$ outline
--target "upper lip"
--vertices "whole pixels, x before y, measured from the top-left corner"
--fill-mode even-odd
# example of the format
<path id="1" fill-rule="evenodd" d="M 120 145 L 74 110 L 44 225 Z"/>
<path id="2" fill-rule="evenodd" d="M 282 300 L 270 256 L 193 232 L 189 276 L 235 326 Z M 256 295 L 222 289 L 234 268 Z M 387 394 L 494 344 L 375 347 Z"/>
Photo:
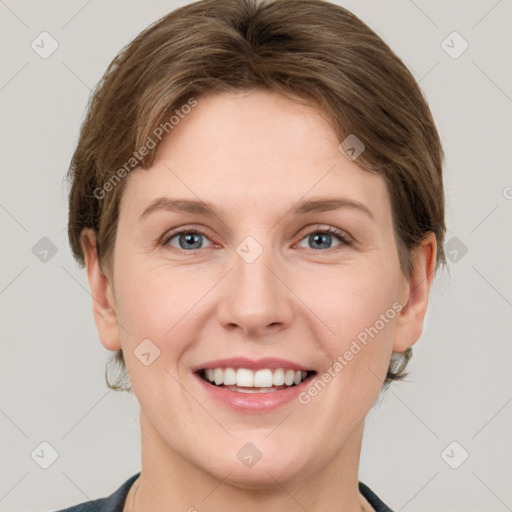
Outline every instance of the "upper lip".
<path id="1" fill-rule="evenodd" d="M 262 369 L 276 369 L 280 368 L 287 369 L 299 370 L 308 372 L 313 370 L 299 363 L 292 361 L 279 358 L 268 357 L 254 360 L 243 357 L 233 357 L 235 358 L 220 359 L 209 361 L 198 365 L 192 368 L 192 371 L 195 372 L 206 369 L 223 368 L 243 368 L 255 370 Z"/>

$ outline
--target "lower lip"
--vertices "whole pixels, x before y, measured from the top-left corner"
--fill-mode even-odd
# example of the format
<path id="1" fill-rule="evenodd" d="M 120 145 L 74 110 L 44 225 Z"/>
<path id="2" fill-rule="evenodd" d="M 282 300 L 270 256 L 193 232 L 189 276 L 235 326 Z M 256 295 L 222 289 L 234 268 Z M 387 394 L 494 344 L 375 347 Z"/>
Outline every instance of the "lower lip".
<path id="1" fill-rule="evenodd" d="M 272 411 L 296 399 L 300 392 L 310 385 L 312 379 L 309 378 L 297 385 L 289 387 L 285 389 L 263 393 L 246 393 L 234 391 L 224 387 L 216 386 L 205 381 L 199 375 L 194 374 L 207 393 L 221 404 L 239 412 L 250 413 L 262 413 Z"/>

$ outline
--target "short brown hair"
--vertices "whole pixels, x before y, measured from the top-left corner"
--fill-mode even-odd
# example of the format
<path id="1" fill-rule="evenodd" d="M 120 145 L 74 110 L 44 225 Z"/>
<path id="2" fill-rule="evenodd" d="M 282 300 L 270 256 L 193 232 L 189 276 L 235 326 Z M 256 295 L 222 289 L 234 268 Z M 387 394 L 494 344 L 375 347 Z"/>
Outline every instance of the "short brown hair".
<path id="1" fill-rule="evenodd" d="M 92 94 L 68 174 L 71 183 L 68 233 L 72 251 L 80 266 L 84 267 L 84 255 L 80 240 L 83 229 L 91 228 L 96 232 L 98 256 L 104 268 L 109 267 L 116 234 L 119 206 L 128 172 L 136 167 L 149 168 L 160 140 L 154 140 L 157 127 L 170 126 L 169 120 L 177 109 L 206 93 L 244 90 L 261 87 L 310 102 L 330 118 L 341 142 L 353 134 L 364 144 L 365 150 L 357 157 L 357 164 L 364 170 L 384 176 L 391 202 L 395 238 L 402 272 L 409 278 L 412 268 L 411 250 L 430 232 L 435 232 L 438 248 L 435 268 L 446 263 L 443 247 L 445 232 L 444 207 L 445 202 L 442 178 L 443 150 L 428 104 L 414 78 L 402 61 L 377 34 L 352 13 L 341 7 L 323 0 L 200 0 L 175 10 L 145 29 L 115 57 Z M 403 354 L 393 353 L 385 383 L 403 379 L 411 349 Z M 129 391 L 130 387 L 120 385 L 126 378 L 123 354 L 118 350 L 113 359 L 123 374 L 113 386 L 106 377 L 108 388 Z M 136 151 L 147 146 L 150 138 L 155 146 L 142 156 Z"/>

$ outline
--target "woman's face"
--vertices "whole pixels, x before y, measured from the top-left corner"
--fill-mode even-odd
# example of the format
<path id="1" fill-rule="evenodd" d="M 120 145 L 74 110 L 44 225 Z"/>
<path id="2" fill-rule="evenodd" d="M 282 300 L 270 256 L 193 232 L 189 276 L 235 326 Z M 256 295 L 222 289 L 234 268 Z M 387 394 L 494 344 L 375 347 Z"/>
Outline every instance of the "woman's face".
<path id="1" fill-rule="evenodd" d="M 140 405 L 144 440 L 159 457 L 187 462 L 217 478 L 251 487 L 286 480 L 300 474 L 303 479 L 336 462 L 341 449 L 360 435 L 365 416 L 380 392 L 393 348 L 401 352 L 420 336 L 426 298 L 412 294 L 409 281 L 401 274 L 393 231 L 391 207 L 383 178 L 362 170 L 338 149 L 340 142 L 324 117 L 311 107 L 300 105 L 278 94 L 255 89 L 249 92 L 216 94 L 198 98 L 198 104 L 172 131 L 159 147 L 154 164 L 147 170 L 138 169 L 129 174 L 121 202 L 113 262 L 113 276 L 105 291 L 119 324 L 97 320 L 102 343 L 111 350 L 122 348 L 131 383 Z M 300 385 L 274 392 L 244 386 L 256 376 L 258 386 L 267 387 L 269 377 L 282 384 L 279 368 L 317 372 Z M 234 368 L 225 372 L 211 370 L 214 378 L 239 378 L 240 391 L 204 382 L 198 369 Z M 213 208 L 204 211 L 193 203 Z M 322 201 L 341 201 L 336 206 Z M 189 211 L 179 211 L 186 202 Z M 410 300 L 407 310 L 400 310 Z"/>

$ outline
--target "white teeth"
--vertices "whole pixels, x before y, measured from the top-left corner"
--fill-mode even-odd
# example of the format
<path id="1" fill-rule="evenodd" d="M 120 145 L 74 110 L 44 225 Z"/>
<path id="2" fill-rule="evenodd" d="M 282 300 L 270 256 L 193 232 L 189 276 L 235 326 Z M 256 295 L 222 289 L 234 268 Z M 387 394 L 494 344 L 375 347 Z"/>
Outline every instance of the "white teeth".
<path id="1" fill-rule="evenodd" d="M 237 381 L 236 374 L 235 370 L 232 368 L 226 368 L 224 371 L 224 380 L 223 384 L 226 385 L 235 385 Z"/>
<path id="2" fill-rule="evenodd" d="M 254 380 L 253 387 L 272 387 L 273 382 L 272 371 L 269 369 L 265 369 L 259 370 L 254 374 Z"/>
<path id="3" fill-rule="evenodd" d="M 276 369 L 273 373 L 272 381 L 273 385 L 278 386 L 284 385 L 285 381 L 284 369 L 280 368 Z"/>
<path id="4" fill-rule="evenodd" d="M 253 387 L 254 379 L 254 372 L 248 369 L 243 368 L 239 368 L 236 373 L 236 385 L 239 387 Z"/>
<path id="5" fill-rule="evenodd" d="M 205 370 L 205 374 L 206 380 L 217 385 L 233 386 L 233 389 L 240 388 L 258 388 L 259 392 L 276 391 L 272 386 L 290 386 L 300 384 L 307 376 L 307 372 L 304 371 L 279 368 L 274 370 L 268 369 L 252 370 L 244 368 L 232 369 L 234 368 L 215 368 Z M 240 390 L 240 392 L 255 392 L 248 389 L 246 390 Z"/>
<path id="6" fill-rule="evenodd" d="M 223 374 L 223 370 L 220 368 L 215 368 L 214 373 L 214 380 L 215 384 L 219 385 L 223 383 L 224 378 Z"/>

